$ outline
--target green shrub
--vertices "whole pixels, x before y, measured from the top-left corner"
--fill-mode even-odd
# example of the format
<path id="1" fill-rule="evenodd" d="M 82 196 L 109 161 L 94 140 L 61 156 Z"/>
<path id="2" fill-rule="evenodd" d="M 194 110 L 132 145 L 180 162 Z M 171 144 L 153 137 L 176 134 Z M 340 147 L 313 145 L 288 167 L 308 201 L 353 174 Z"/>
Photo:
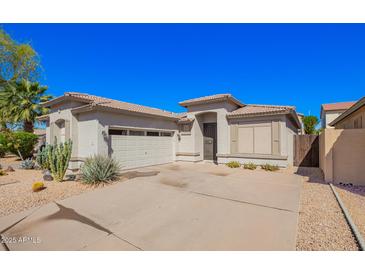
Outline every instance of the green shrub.
<path id="1" fill-rule="evenodd" d="M 7 150 L 8 151 L 5 139 L 5 137 L 4 133 L 0 133 L 0 158 L 3 158 L 6 154 Z"/>
<path id="2" fill-rule="evenodd" d="M 23 160 L 20 165 L 20 168 L 23 169 L 34 169 L 35 165 L 35 162 L 33 160 L 29 158 L 30 159 Z"/>
<path id="3" fill-rule="evenodd" d="M 6 153 L 6 149 L 1 145 L 3 144 L 0 144 L 0 158 L 3 158 L 4 157 Z"/>
<path id="4" fill-rule="evenodd" d="M 263 164 L 265 165 L 261 165 L 261 169 L 265 170 L 266 171 L 275 171 L 279 170 L 279 169 L 278 165 L 277 165 Z"/>
<path id="5" fill-rule="evenodd" d="M 71 156 L 72 148 L 72 142 L 73 141 L 69 140 L 67 142 L 50 145 L 47 151 L 47 159 L 50 171 L 54 179 L 59 182 L 63 180 L 65 174 L 68 167 Z"/>
<path id="6" fill-rule="evenodd" d="M 231 161 L 229 162 L 225 165 L 231 168 L 238 168 L 242 165 L 238 162 L 236 161 Z"/>
<path id="7" fill-rule="evenodd" d="M 244 169 L 255 170 L 257 167 L 257 165 L 253 163 L 246 163 L 243 165 Z"/>
<path id="8" fill-rule="evenodd" d="M 99 155 L 87 158 L 84 163 L 81 167 L 81 178 L 83 182 L 90 184 L 95 184 L 103 182 L 107 183 L 108 182 L 113 181 L 118 179 L 120 170 L 120 166 L 114 159 Z"/>
<path id="9" fill-rule="evenodd" d="M 45 170 L 49 170 L 50 169 L 50 165 L 48 159 L 48 152 L 51 148 L 53 146 L 49 145 L 47 145 L 41 149 L 38 153 L 36 157 L 36 161 L 40 168 Z"/>
<path id="10" fill-rule="evenodd" d="M 32 133 L 21 131 L 9 131 L 0 133 L 0 147 L 7 152 L 17 155 L 22 159 L 30 158 L 32 157 L 34 148 L 38 140 L 38 136 Z"/>

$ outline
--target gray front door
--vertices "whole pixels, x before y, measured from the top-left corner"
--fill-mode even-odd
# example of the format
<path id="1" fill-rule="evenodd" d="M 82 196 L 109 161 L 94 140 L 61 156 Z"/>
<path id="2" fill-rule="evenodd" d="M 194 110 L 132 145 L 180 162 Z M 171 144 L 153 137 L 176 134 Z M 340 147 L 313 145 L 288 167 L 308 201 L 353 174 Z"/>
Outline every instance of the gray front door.
<path id="1" fill-rule="evenodd" d="M 215 123 L 204 123 L 203 126 L 204 149 L 204 160 L 209 160 L 216 161 L 217 157 L 216 158 L 217 148 L 217 124 Z"/>

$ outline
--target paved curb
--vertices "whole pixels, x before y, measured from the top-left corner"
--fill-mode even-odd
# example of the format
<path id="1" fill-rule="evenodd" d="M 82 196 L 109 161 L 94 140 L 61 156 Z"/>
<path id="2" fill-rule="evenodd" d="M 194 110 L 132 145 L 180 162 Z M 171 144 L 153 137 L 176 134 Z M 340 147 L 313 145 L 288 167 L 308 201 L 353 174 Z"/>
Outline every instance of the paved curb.
<path id="1" fill-rule="evenodd" d="M 340 206 L 343 213 L 344 213 L 346 220 L 350 227 L 360 247 L 361 252 L 362 251 L 365 251 L 365 242 L 355 224 L 352 220 L 352 219 L 348 211 L 342 202 L 337 192 L 333 186 L 332 183 L 329 183 L 330 186 Z"/>

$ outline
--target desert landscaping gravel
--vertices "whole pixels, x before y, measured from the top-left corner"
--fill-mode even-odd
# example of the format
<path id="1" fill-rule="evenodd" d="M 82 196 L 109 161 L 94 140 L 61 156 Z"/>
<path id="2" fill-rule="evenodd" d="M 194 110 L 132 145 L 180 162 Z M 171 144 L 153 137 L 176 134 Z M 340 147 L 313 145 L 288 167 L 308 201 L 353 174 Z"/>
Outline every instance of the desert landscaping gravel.
<path id="1" fill-rule="evenodd" d="M 57 182 L 53 181 L 47 182 L 42 179 L 43 174 L 41 170 L 25 170 L 16 168 L 20 162 L 16 161 L 14 157 L 9 158 L 4 158 L 0 159 L 0 163 L 5 171 L 9 165 L 15 168 L 15 172 L 8 172 L 8 174 L 4 176 L 0 176 L 0 217 L 25 210 L 29 208 L 46 204 L 55 200 L 61 200 L 74 195 L 77 195 L 95 188 L 76 181 L 69 181 Z M 32 192 L 32 184 L 38 181 L 44 182 L 46 188 L 39 192 Z"/>
<path id="2" fill-rule="evenodd" d="M 362 235 L 365 240 L 365 186 L 347 186 L 335 185 L 336 190 L 340 197 L 343 203 L 346 207 L 350 214 L 353 221 Z"/>
<path id="3" fill-rule="evenodd" d="M 303 186 L 301 194 L 301 200 L 299 217 L 297 241 L 297 250 L 310 251 L 316 250 L 321 251 L 348 250 L 359 250 L 356 241 L 334 196 L 328 183 L 323 182 L 322 176 L 320 170 L 316 168 L 301 168 L 298 172 L 303 175 Z"/>

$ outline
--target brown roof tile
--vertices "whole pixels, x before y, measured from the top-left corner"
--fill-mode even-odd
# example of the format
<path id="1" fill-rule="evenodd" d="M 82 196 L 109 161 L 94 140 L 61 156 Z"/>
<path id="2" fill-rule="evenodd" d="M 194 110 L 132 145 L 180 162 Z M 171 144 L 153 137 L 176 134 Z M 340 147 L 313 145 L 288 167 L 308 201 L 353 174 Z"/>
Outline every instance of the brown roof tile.
<path id="1" fill-rule="evenodd" d="M 238 100 L 232 96 L 233 95 L 226 93 L 228 94 L 218 94 L 212 95 L 196 98 L 191 99 L 180 102 L 178 103 L 182 106 L 186 106 L 203 103 L 214 102 L 222 101 L 227 100 L 231 101 L 240 106 L 241 106 L 245 105 L 243 104 Z"/>
<path id="2" fill-rule="evenodd" d="M 236 110 L 228 114 L 227 117 L 232 117 L 249 116 L 260 115 L 271 114 L 275 114 L 285 112 L 292 110 L 295 110 L 295 108 L 291 106 L 285 106 L 265 105 L 256 105 L 250 104 L 252 105 L 247 105 Z"/>
<path id="3" fill-rule="evenodd" d="M 353 106 L 356 102 L 340 102 L 338 103 L 334 103 L 322 104 L 322 108 L 324 111 L 339 110 L 346 110 Z"/>
<path id="4" fill-rule="evenodd" d="M 178 118 L 177 114 L 159 109 L 140 105 L 131 103 L 124 102 L 107 98 L 91 95 L 83 93 L 73 92 L 67 92 L 63 95 L 66 97 L 70 97 L 83 100 L 81 101 L 89 102 L 93 106 L 98 106 L 103 108 L 107 108 L 123 110 L 139 113 L 171 118 Z"/>

